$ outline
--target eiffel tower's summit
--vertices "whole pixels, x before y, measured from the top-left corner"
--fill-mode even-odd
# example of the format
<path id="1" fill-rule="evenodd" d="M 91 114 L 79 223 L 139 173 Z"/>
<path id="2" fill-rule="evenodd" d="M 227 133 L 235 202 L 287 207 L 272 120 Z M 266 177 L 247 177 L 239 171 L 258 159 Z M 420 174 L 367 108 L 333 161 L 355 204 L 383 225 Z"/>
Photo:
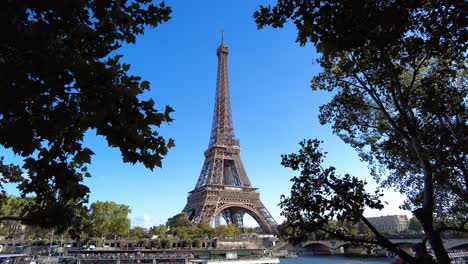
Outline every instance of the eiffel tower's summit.
<path id="1" fill-rule="evenodd" d="M 187 204 L 183 210 L 188 214 L 190 220 L 194 222 L 204 222 L 218 224 L 221 217 L 229 224 L 235 224 L 239 227 L 243 228 L 243 216 L 247 213 L 257 222 L 265 233 L 275 233 L 277 224 L 261 201 L 257 189 L 252 187 L 240 157 L 240 147 L 239 142 L 235 137 L 231 113 L 227 61 L 229 50 L 224 43 L 224 35 L 223 33 L 221 43 L 217 50 L 218 65 L 215 104 L 212 128 L 208 148 L 205 152 L 205 160 L 199 177 L 195 187 L 188 195 Z"/>

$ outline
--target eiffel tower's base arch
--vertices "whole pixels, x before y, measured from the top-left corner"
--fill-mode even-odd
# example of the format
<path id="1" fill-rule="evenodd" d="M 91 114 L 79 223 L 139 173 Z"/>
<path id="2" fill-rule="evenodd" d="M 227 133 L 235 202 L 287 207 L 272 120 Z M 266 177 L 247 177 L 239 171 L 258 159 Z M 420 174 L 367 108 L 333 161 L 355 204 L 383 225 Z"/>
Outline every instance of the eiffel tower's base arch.
<path id="1" fill-rule="evenodd" d="M 228 204 L 222 206 L 216 211 L 212 220 L 210 220 L 215 222 L 217 217 L 223 217 L 227 224 L 235 224 L 237 227 L 242 228 L 244 227 L 244 215 L 247 214 L 251 216 L 257 223 L 264 232 L 269 233 L 273 233 L 273 230 L 271 230 L 271 226 L 266 222 L 260 212 L 256 209 L 248 206 L 238 205 L 232 205 Z"/>
<path id="2" fill-rule="evenodd" d="M 268 234 L 275 234 L 277 225 L 275 221 L 271 216 L 261 201 L 258 193 L 255 188 L 239 188 L 235 189 L 221 186 L 209 186 L 192 191 L 187 199 L 187 204 L 183 211 L 187 213 L 191 221 L 196 222 L 203 222 L 211 224 L 216 221 L 216 217 L 223 217 L 227 223 L 231 223 L 243 228 L 243 215 L 248 214 L 257 222 L 263 231 Z"/>

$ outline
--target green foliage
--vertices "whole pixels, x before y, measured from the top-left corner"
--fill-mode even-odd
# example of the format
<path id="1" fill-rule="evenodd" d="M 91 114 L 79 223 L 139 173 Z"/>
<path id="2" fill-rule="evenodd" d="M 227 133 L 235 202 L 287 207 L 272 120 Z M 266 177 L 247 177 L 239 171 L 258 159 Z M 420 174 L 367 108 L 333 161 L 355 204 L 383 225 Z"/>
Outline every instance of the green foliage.
<path id="1" fill-rule="evenodd" d="M 51 238 L 51 234 L 52 230 L 39 227 L 40 226 L 25 226 L 25 240 L 34 241 L 36 241 Z"/>
<path id="2" fill-rule="evenodd" d="M 187 214 L 184 212 L 182 213 L 180 213 L 168 219 L 166 225 L 169 228 L 176 228 L 174 229 L 188 227 L 192 226 L 192 224 L 189 219 Z"/>
<path id="3" fill-rule="evenodd" d="M 367 236 L 371 236 L 372 234 L 372 230 L 365 224 L 361 221 L 357 223 L 357 234 Z"/>
<path id="4" fill-rule="evenodd" d="M 95 239 L 95 241 L 96 245 L 94 246 L 99 247 L 103 247 L 104 245 L 104 240 L 102 239 Z"/>
<path id="5" fill-rule="evenodd" d="M 193 241 L 199 241 L 202 239 L 211 239 L 216 237 L 220 238 L 229 237 L 234 237 L 240 235 L 240 230 L 234 225 L 222 225 L 214 228 L 210 227 L 208 223 L 199 223 L 195 225 L 190 222 L 186 213 L 182 212 L 168 219 L 165 227 L 161 225 L 157 227 L 153 227 L 150 229 L 150 233 L 158 235 L 160 239 L 165 240 L 171 238 L 177 239 L 184 240 L 188 242 L 188 246 L 192 246 L 191 245 Z"/>
<path id="6" fill-rule="evenodd" d="M 208 223 L 202 222 L 197 224 L 197 230 L 199 230 L 199 232 L 198 237 L 203 238 L 211 238 L 215 236 L 215 232 L 213 228 L 210 227 Z"/>
<path id="7" fill-rule="evenodd" d="M 236 225 L 232 224 L 229 224 L 225 227 L 227 227 L 226 234 L 227 237 L 234 237 L 239 235 L 240 233 L 240 231 Z"/>
<path id="8" fill-rule="evenodd" d="M 308 232 L 321 231 L 339 237 L 353 237 L 358 234 L 353 225 L 364 219 L 363 214 L 365 208 L 382 209 L 383 205 L 379 199 L 381 195 L 380 193 L 370 194 L 365 191 L 366 182 L 347 174 L 343 176 L 337 175 L 334 167 L 322 168 L 325 155 L 320 148 L 320 142 L 316 140 L 300 141 L 301 148 L 298 153 L 282 156 L 282 165 L 300 173 L 300 176 L 293 177 L 291 193 L 289 197 L 282 196 L 280 205 L 283 210 L 282 214 L 286 219 L 283 229 L 292 235 L 294 240 L 305 239 Z"/>
<path id="9" fill-rule="evenodd" d="M 163 239 L 161 243 L 163 248 L 168 249 L 172 248 L 173 240 L 170 238 L 168 238 L 164 240 Z"/>
<path id="10" fill-rule="evenodd" d="M 116 239 L 115 238 L 119 237 L 123 237 L 128 235 L 130 231 L 130 220 L 128 219 L 128 215 L 130 212 L 130 208 L 126 205 L 120 205 L 113 202 L 101 202 L 97 201 L 99 202 L 92 203 L 90 207 L 91 209 L 89 217 L 92 235 L 96 237 Z"/>
<path id="11" fill-rule="evenodd" d="M 362 215 L 365 208 L 382 209 L 383 206 L 379 199 L 380 193 L 372 194 L 367 194 L 364 187 L 367 183 L 347 174 L 343 176 L 335 175 L 335 167 L 323 168 L 321 164 L 326 155 L 319 148 L 320 141 L 316 140 L 300 141 L 301 148 L 298 153 L 282 156 L 282 165 L 300 172 L 300 176 L 295 177 L 291 180 L 293 184 L 291 192 L 291 197 L 287 198 L 283 196 L 280 204 L 284 209 L 283 213 L 286 217 L 287 221 L 306 217 L 315 226 L 320 227 L 335 219 L 339 221 L 345 221 L 357 222 Z M 304 208 L 307 212 L 306 216 L 301 212 Z"/>
<path id="12" fill-rule="evenodd" d="M 217 227 L 214 228 L 214 237 L 222 238 L 227 237 L 234 237 L 240 233 L 239 229 L 235 225 L 231 224 L 227 225 L 221 225 Z"/>
<path id="13" fill-rule="evenodd" d="M 166 233 L 167 229 L 167 227 L 166 226 L 161 224 L 162 225 L 156 226 L 154 226 L 149 229 L 149 233 L 152 237 L 154 235 L 159 237 L 164 235 Z"/>
<path id="14" fill-rule="evenodd" d="M 60 234 L 50 229 L 43 228 L 39 226 L 35 225 L 25 225 L 16 218 L 19 218 L 25 214 L 24 210 L 27 210 L 34 204 L 35 200 L 31 198 L 25 198 L 5 195 L 1 197 L 2 201 L 0 203 L 0 215 L 8 216 L 12 219 L 8 220 L 5 220 L 0 223 L 0 235 L 4 236 L 8 238 L 17 238 L 24 235 L 24 240 L 29 242 L 36 241 L 44 239 L 48 239 L 52 236 L 52 232 L 54 232 L 57 238 L 59 235 L 62 238 L 71 238 L 64 234 Z"/>
<path id="15" fill-rule="evenodd" d="M 373 176 L 386 188 L 393 187 L 407 196 L 404 208 L 411 209 L 422 224 L 426 237 L 434 250 L 438 263 L 448 263 L 448 257 L 440 236 L 444 226 L 453 226 L 465 222 L 468 214 L 468 168 L 466 158 L 466 147 L 468 143 L 467 109 L 466 48 L 467 27 L 464 22 L 466 5 L 463 1 L 322 1 L 278 1 L 277 6 L 262 6 L 254 15 L 259 28 L 266 26 L 281 27 L 289 20 L 293 21 L 298 31 L 297 41 L 302 45 L 312 41 L 321 55 L 317 61 L 324 70 L 312 79 L 312 89 L 333 92 L 334 97 L 329 103 L 321 107 L 320 122 L 331 124 L 335 133 L 359 152 L 361 159 L 369 163 Z M 418 257 L 429 258 L 426 252 L 418 252 Z"/>
<path id="16" fill-rule="evenodd" d="M 27 207 L 28 202 L 30 202 L 30 199 L 24 199 L 19 197 L 9 196 L 2 196 L 0 206 L 0 215 L 5 216 L 10 216 L 14 218 L 11 220 L 6 220 L 0 223 L 0 234 L 1 234 L 8 238 L 13 238 L 18 236 L 24 233 L 23 226 L 19 221 L 14 220 L 15 217 L 19 217 L 25 214 L 24 210 L 25 211 Z"/>
<path id="17" fill-rule="evenodd" d="M 137 226 L 134 227 L 129 230 L 129 235 L 131 239 L 136 240 L 140 239 L 149 238 L 149 230 L 148 230 L 145 228 Z"/>
<path id="18" fill-rule="evenodd" d="M 128 245 L 129 241 L 127 240 L 120 240 L 119 242 L 120 248 L 124 250 L 128 248 Z"/>
<path id="19" fill-rule="evenodd" d="M 153 247 L 156 248 L 161 248 L 162 247 L 161 242 L 161 240 L 159 239 L 155 240 L 153 240 Z"/>
<path id="20" fill-rule="evenodd" d="M 55 241 L 59 244 L 58 240 L 65 241 L 72 239 L 77 239 L 86 244 L 93 243 L 98 246 L 102 246 L 105 239 L 120 240 L 120 247 L 125 250 L 130 244 L 141 243 L 145 247 L 149 247 L 153 235 L 157 236 L 152 242 L 156 248 L 172 248 L 174 242 L 183 241 L 185 247 L 192 247 L 193 244 L 198 245 L 205 239 L 232 237 L 236 237 L 240 234 L 240 230 L 234 225 L 222 225 L 215 228 L 210 227 L 207 223 L 199 223 L 195 225 L 187 221 L 187 217 L 185 213 L 181 213 L 169 218 L 167 222 L 170 227 L 164 225 L 154 226 L 148 229 L 137 226 L 130 228 L 130 221 L 127 217 L 131 210 L 127 205 L 121 205 L 108 201 L 103 202 L 99 201 L 90 205 L 90 211 L 83 217 L 82 226 L 74 237 L 67 233 L 59 233 L 52 229 L 48 229 L 42 228 L 36 225 L 26 226 L 15 220 L 5 221 L 0 226 L 0 235 L 5 235 L 11 237 L 24 234 L 26 240 L 29 244 L 41 242 L 47 244 L 46 240 L 50 239 L 54 232 Z M 0 208 L 0 212 L 11 212 L 15 210 L 21 210 L 23 204 L 35 200 L 16 197 L 5 196 L 10 200 L 4 202 Z"/>
<path id="21" fill-rule="evenodd" d="M 293 243 L 312 238 L 317 239 L 334 238 L 353 242 L 377 245 L 384 247 L 408 260 L 413 258 L 384 237 L 363 215 L 365 208 L 382 209 L 383 205 L 380 200 L 381 195 L 378 190 L 372 194 L 365 191 L 366 182 L 348 174 L 341 176 L 336 174 L 334 167 L 323 168 L 322 164 L 326 155 L 320 150 L 320 140 L 308 140 L 300 142 L 301 148 L 298 153 L 282 156 L 282 165 L 300 173 L 291 179 L 293 183 L 289 197 L 282 196 L 280 205 L 283 210 L 282 214 L 286 219 L 279 230 L 282 237 L 287 236 Z"/>
<path id="22" fill-rule="evenodd" d="M 423 230 L 421 223 L 417 219 L 416 217 L 412 217 L 411 219 L 410 217 L 409 223 L 408 230 L 413 231 L 419 233 Z"/>
<path id="23" fill-rule="evenodd" d="M 23 158 L 23 164 L 5 164 L 0 156 L 0 183 L 17 183 L 23 197 L 33 195 L 35 200 L 34 206 L 27 209 L 21 217 L 23 222 L 48 227 L 57 226 L 61 231 L 72 225 L 80 226 L 79 222 L 88 198 L 89 188 L 83 184 L 83 177 L 90 177 L 86 165 L 90 163 L 93 152 L 83 142 L 84 134 L 90 130 L 106 139 L 110 147 L 119 148 L 124 162 L 134 163 L 141 162 L 148 168 L 161 167 L 161 161 L 170 147 L 175 146 L 172 139 L 167 140 L 158 134 L 156 128 L 172 120 L 169 114 L 174 110 L 168 106 L 161 112 L 157 110 L 153 99 L 141 100 L 139 96 L 150 88 L 148 81 L 142 81 L 141 77 L 127 74 L 131 65 L 120 62 L 122 56 L 116 51 L 123 45 L 135 42 L 137 35 L 143 34 L 145 27 L 154 27 L 170 19 L 171 8 L 162 3 L 156 5 L 147 0 L 122 1 L 118 0 L 101 1 L 79 0 L 71 1 L 9 1 L 0 12 L 0 21 L 3 37 L 0 46 L 0 146 Z"/>

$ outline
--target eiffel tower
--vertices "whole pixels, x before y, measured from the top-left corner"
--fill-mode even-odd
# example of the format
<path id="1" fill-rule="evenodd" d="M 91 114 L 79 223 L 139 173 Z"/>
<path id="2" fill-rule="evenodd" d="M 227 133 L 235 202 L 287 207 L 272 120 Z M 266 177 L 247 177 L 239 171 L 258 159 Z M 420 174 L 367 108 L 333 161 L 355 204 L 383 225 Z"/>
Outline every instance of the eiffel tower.
<path id="1" fill-rule="evenodd" d="M 210 139 L 208 149 L 204 152 L 205 160 L 195 188 L 189 193 L 184 211 L 188 214 L 190 220 L 194 222 L 205 222 L 210 224 L 219 225 L 221 217 L 229 224 L 234 224 L 241 228 L 243 227 L 243 216 L 248 213 L 259 225 L 265 233 L 276 233 L 277 224 L 261 201 L 257 189 L 252 187 L 240 157 L 240 148 L 239 141 L 235 138 L 230 105 L 227 58 L 229 51 L 222 38 L 221 43 L 217 50 L 218 64 L 215 108 Z"/>

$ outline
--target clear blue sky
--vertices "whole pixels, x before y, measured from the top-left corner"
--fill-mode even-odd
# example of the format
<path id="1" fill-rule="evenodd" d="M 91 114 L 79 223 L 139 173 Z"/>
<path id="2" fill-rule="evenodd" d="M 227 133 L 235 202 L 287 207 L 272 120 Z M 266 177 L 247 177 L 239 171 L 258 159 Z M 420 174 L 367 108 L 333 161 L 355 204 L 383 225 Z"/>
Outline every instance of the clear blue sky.
<path id="1" fill-rule="evenodd" d="M 166 1 L 173 9 L 171 20 L 154 29 L 148 29 L 143 36 L 138 37 L 136 44 L 123 47 L 119 52 L 124 55 L 123 61 L 131 64 L 131 73 L 138 75 L 151 82 L 151 91 L 142 96 L 154 98 L 158 108 L 163 109 L 165 105 L 171 105 L 176 111 L 173 115 L 175 121 L 161 130 L 163 134 L 175 139 L 176 145 L 170 152 L 163 162 L 163 168 L 150 171 L 139 165 L 123 164 L 118 150 L 108 148 L 105 140 L 88 133 L 85 143 L 95 151 L 90 168 L 93 177 L 84 181 L 91 189 L 90 201 L 109 200 L 129 205 L 132 210 L 131 218 L 133 225 L 149 226 L 166 222 L 167 218 L 179 213 L 185 205 L 187 194 L 195 185 L 204 160 L 203 153 L 207 148 L 211 126 L 215 92 L 217 63 L 216 50 L 220 42 L 221 30 L 225 31 L 225 44 L 230 47 L 229 71 L 232 111 L 236 135 L 240 140 L 242 150 L 241 156 L 252 184 L 259 189 L 262 201 L 276 220 L 281 223 L 279 203 L 281 194 L 288 194 L 293 173 L 280 165 L 280 155 L 296 151 L 300 140 L 307 138 L 318 138 L 325 141 L 324 148 L 329 154 L 327 162 L 336 166 L 338 170 L 371 179 L 365 164 L 361 163 L 355 152 L 336 137 L 328 126 L 321 126 L 317 118 L 319 106 L 331 99 L 329 94 L 311 91 L 310 82 L 312 76 L 320 71 L 319 65 L 313 63 L 317 56 L 312 45 L 301 47 L 296 42 L 296 29 L 291 25 L 279 30 L 268 28 L 258 31 L 252 16 L 260 2 L 254 1 Z M 389 192 L 385 198 L 392 202 L 384 211 L 366 213 L 372 215 L 402 213 L 396 209 L 402 200 L 401 196 Z M 7 161 L 18 160 L 7 153 Z"/>

